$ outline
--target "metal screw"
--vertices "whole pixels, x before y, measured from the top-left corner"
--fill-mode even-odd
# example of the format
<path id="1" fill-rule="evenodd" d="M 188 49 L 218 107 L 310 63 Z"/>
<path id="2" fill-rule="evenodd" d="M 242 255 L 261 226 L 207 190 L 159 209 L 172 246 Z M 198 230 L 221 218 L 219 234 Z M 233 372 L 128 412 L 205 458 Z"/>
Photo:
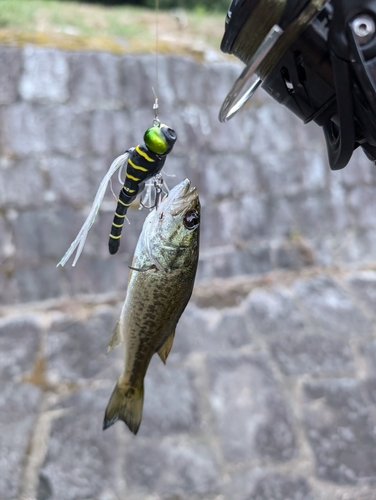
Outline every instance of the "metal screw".
<path id="1" fill-rule="evenodd" d="M 355 18 L 351 23 L 354 33 L 358 40 L 361 45 L 368 43 L 374 36 L 376 27 L 373 18 L 366 14 L 362 14 Z"/>

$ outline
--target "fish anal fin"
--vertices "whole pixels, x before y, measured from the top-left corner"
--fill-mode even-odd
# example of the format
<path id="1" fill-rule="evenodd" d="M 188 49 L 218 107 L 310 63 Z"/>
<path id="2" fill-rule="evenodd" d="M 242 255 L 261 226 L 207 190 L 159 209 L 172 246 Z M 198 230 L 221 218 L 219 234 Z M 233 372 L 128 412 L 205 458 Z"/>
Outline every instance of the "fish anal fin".
<path id="1" fill-rule="evenodd" d="M 121 326 L 121 322 L 119 319 L 113 331 L 107 347 L 106 354 L 107 354 L 120 345 L 124 342 L 124 338 L 123 333 Z"/>
<path id="2" fill-rule="evenodd" d="M 137 434 L 141 421 L 142 417 L 144 394 L 143 384 L 140 388 L 130 386 L 123 383 L 121 377 L 116 384 L 106 409 L 103 424 L 103 430 L 105 430 L 114 424 L 117 420 L 122 420 L 134 434 Z"/>
<path id="3" fill-rule="evenodd" d="M 171 350 L 173 343 L 175 334 L 174 330 L 167 338 L 163 345 L 156 351 L 163 362 L 165 365 L 168 356 Z"/>

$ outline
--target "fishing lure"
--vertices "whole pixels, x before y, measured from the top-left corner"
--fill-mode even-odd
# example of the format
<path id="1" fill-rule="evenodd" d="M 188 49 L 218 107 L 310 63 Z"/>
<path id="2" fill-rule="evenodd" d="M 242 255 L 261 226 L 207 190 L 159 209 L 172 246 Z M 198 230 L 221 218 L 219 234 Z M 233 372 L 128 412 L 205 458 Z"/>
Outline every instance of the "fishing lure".
<path id="1" fill-rule="evenodd" d="M 129 207 L 139 193 L 143 191 L 145 186 L 145 182 L 160 173 L 164 165 L 167 155 L 171 152 L 177 137 L 175 131 L 163 124 L 155 124 L 144 133 L 144 144 L 128 150 L 127 166 L 124 185 L 120 192 L 109 239 L 109 250 L 110 254 L 115 254 L 118 250 L 125 216 Z"/>
<path id="2" fill-rule="evenodd" d="M 109 238 L 109 250 L 111 254 L 115 254 L 119 248 L 122 229 L 128 208 L 138 195 L 144 190 L 146 182 L 160 173 L 164 165 L 167 156 L 171 151 L 177 139 L 175 131 L 166 125 L 160 123 L 156 117 L 153 122 L 153 126 L 147 129 L 144 135 L 144 144 L 140 144 L 133 148 L 128 149 L 125 153 L 116 158 L 101 182 L 97 192 L 89 214 L 77 236 L 57 266 L 64 266 L 76 249 L 76 254 L 72 266 L 76 264 L 82 252 L 88 233 L 94 222 L 105 194 L 108 184 L 115 172 L 119 170 L 119 178 L 122 170 L 126 165 L 125 181 L 119 195 Z"/>

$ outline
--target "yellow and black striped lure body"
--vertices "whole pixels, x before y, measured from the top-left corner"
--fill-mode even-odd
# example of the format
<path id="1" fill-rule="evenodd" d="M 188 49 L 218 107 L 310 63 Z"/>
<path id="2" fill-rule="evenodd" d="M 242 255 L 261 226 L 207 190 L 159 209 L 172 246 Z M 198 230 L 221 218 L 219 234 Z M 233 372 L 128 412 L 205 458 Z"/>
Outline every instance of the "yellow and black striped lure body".
<path id="1" fill-rule="evenodd" d="M 135 199 L 143 190 L 147 181 L 158 174 L 162 170 L 168 153 L 170 153 L 176 140 L 176 133 L 170 128 L 165 125 L 158 124 L 148 129 L 145 133 L 144 138 L 145 144 L 137 146 L 127 151 L 129 155 L 127 165 L 124 185 L 120 192 L 115 212 L 109 239 L 109 250 L 110 254 L 114 254 L 118 251 L 123 225 L 128 208 Z"/>

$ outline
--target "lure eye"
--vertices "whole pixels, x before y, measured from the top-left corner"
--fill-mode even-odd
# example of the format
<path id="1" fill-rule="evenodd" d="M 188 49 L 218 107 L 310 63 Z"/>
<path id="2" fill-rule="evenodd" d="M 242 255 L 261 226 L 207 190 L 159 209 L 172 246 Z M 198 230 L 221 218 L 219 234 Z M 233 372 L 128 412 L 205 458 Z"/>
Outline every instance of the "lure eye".
<path id="1" fill-rule="evenodd" d="M 184 221 L 184 226 L 189 230 L 193 230 L 197 228 L 199 226 L 200 222 L 200 218 L 199 213 L 195 210 L 190 210 L 185 213 L 183 223 Z"/>

